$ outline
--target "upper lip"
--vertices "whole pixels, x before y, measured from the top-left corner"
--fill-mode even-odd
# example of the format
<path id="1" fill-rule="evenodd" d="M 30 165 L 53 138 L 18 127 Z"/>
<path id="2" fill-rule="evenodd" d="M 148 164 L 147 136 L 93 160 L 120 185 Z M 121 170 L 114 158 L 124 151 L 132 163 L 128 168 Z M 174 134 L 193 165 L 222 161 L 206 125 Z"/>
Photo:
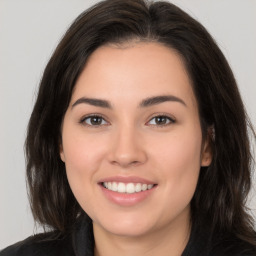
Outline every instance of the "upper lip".
<path id="1" fill-rule="evenodd" d="M 100 180 L 99 183 L 108 182 L 116 182 L 131 183 L 135 183 L 150 184 L 156 184 L 156 183 L 147 179 L 135 176 L 113 176 L 111 177 L 107 177 Z"/>

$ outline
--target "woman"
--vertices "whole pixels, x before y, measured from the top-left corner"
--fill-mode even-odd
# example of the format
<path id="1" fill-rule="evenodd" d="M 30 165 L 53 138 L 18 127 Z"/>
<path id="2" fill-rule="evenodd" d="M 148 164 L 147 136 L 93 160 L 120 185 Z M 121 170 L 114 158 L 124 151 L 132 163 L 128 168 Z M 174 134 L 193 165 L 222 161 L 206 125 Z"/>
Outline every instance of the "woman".
<path id="1" fill-rule="evenodd" d="M 32 212 L 36 221 L 51 231 L 29 238 L 2 251 L 0 255 L 181 255 L 256 255 L 256 238 L 252 219 L 246 210 L 245 203 L 250 186 L 251 157 L 247 126 L 248 120 L 231 70 L 222 53 L 204 27 L 177 7 L 167 2 L 145 2 L 141 0 L 108 0 L 98 4 L 80 15 L 67 31 L 50 60 L 44 72 L 35 106 L 29 123 L 26 143 L 27 173 Z"/>

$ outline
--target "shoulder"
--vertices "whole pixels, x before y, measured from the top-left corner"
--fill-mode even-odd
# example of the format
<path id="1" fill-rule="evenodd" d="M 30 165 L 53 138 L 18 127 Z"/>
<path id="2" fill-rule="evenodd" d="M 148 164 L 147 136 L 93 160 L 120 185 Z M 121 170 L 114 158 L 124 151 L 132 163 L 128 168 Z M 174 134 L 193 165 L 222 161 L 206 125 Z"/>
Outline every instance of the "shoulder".
<path id="1" fill-rule="evenodd" d="M 61 256 L 69 255 L 73 255 L 72 242 L 71 237 L 67 235 L 63 236 L 59 236 L 55 233 L 51 232 L 52 233 L 41 234 L 30 237 L 24 240 L 10 246 L 1 251 L 0 252 L 0 256 L 48 256 L 63 255 Z"/>
<path id="2" fill-rule="evenodd" d="M 182 255 L 183 256 L 242 256 L 256 256 L 256 246 L 244 241 L 236 236 L 236 235 L 232 233 L 222 232 L 218 232 L 212 233 L 205 227 L 193 227 L 189 242 Z M 256 233 L 255 235 L 255 241 L 256 239 Z"/>
<path id="3" fill-rule="evenodd" d="M 58 231 L 45 233 L 32 236 L 22 241 L 12 245 L 6 248 L 0 252 L 0 256 L 74 256 L 78 254 L 82 255 L 85 253 L 89 256 L 93 256 L 94 252 L 94 241 L 93 234 L 92 221 L 86 216 L 80 216 L 80 217 L 71 229 L 64 234 L 62 234 Z"/>
<path id="4" fill-rule="evenodd" d="M 236 237 L 232 236 L 226 237 L 222 237 L 220 236 L 217 243 L 214 244 L 213 248 L 213 252 L 212 256 L 256 256 L 256 247 L 251 244 L 244 241 Z"/>

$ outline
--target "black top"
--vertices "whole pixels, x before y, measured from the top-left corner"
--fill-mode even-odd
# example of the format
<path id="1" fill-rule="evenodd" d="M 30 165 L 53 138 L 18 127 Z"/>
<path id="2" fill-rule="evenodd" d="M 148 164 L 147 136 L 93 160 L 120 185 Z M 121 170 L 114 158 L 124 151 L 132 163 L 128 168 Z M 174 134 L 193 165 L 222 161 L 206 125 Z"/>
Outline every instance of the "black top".
<path id="1" fill-rule="evenodd" d="M 89 220 L 83 220 L 77 224 L 73 231 L 56 239 L 56 233 L 53 232 L 49 233 L 36 235 L 25 240 L 10 246 L 0 252 L 0 256 L 94 256 L 94 242 L 92 224 Z M 206 232 L 199 231 L 192 229 L 191 235 L 188 243 L 184 251 L 181 256 L 256 256 L 256 248 L 234 237 L 223 236 L 219 235 L 212 239 L 209 239 Z"/>

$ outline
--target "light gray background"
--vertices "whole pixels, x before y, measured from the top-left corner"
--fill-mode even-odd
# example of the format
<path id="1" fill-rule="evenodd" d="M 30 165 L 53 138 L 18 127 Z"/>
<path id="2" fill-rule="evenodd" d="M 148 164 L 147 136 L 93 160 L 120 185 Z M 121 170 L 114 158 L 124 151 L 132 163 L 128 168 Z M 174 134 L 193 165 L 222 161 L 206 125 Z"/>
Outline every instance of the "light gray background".
<path id="1" fill-rule="evenodd" d="M 39 230 L 34 227 L 27 199 L 24 173 L 25 169 L 23 147 L 27 123 L 34 103 L 36 90 L 46 63 L 62 35 L 76 16 L 97 1 L 69 0 L 0 0 L 0 123 L 1 127 L 0 138 L 0 249 L 10 244 L 22 239 Z M 243 99 L 254 125 L 256 125 L 256 87 L 255 83 L 256 63 L 256 0 L 175 0 L 172 1 L 203 23 L 216 40 L 226 56 L 232 67 L 238 82 Z M 248 204 L 256 215 L 256 193 L 252 190 L 251 199 Z"/>

